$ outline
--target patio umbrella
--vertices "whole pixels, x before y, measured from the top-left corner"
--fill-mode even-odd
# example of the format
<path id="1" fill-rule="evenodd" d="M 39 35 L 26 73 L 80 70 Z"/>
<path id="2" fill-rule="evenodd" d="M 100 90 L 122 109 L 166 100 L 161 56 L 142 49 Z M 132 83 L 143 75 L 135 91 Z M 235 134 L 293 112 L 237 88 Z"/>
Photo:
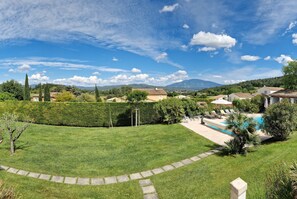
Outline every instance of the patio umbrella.
<path id="1" fill-rule="evenodd" d="M 232 102 L 230 102 L 226 100 L 222 99 L 217 99 L 219 100 L 215 100 L 211 102 L 212 104 L 223 105 L 232 105 Z"/>

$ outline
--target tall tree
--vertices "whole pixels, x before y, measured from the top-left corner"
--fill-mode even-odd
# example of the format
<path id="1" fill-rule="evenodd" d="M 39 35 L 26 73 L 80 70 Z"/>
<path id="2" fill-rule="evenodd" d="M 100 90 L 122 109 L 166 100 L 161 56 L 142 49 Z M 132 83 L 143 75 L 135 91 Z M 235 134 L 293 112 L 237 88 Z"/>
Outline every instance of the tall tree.
<path id="1" fill-rule="evenodd" d="M 48 84 L 47 83 L 44 87 L 44 101 L 45 101 L 49 102 L 50 100 L 50 89 Z"/>
<path id="2" fill-rule="evenodd" d="M 95 96 L 96 102 L 101 102 L 101 100 L 98 88 L 97 89 L 97 85 L 95 85 Z"/>
<path id="3" fill-rule="evenodd" d="M 1 91 L 4 92 L 10 93 L 18 100 L 23 100 L 23 86 L 21 84 L 14 80 L 10 80 L 5 82 L 4 82 L 1 87 Z"/>
<path id="4" fill-rule="evenodd" d="M 24 97 L 23 97 L 25 101 L 30 101 L 31 100 L 30 97 L 30 90 L 28 77 L 27 73 L 25 79 L 24 93 Z"/>
<path id="5" fill-rule="evenodd" d="M 40 82 L 39 89 L 39 102 L 42 102 L 42 84 Z"/>
<path id="6" fill-rule="evenodd" d="M 283 75 L 284 73 L 283 82 L 284 86 L 286 89 L 295 90 L 297 89 L 297 61 L 292 61 L 288 63 L 288 65 L 283 67 Z"/>

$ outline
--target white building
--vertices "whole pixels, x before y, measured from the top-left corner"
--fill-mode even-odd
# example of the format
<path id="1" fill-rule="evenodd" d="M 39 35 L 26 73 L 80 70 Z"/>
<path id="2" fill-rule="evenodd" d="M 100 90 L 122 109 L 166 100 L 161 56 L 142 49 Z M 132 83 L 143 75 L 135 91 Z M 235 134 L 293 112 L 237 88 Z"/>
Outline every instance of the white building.
<path id="1" fill-rule="evenodd" d="M 259 94 L 269 95 L 278 91 L 283 90 L 283 88 L 279 87 L 268 87 L 264 86 L 264 87 L 258 89 L 257 92 Z"/>
<path id="2" fill-rule="evenodd" d="M 280 102 L 284 99 L 286 99 L 290 102 L 293 103 L 297 103 L 297 91 L 287 90 L 282 90 L 275 92 L 269 95 L 270 96 L 268 100 L 268 104 L 270 105 L 275 103 Z"/>

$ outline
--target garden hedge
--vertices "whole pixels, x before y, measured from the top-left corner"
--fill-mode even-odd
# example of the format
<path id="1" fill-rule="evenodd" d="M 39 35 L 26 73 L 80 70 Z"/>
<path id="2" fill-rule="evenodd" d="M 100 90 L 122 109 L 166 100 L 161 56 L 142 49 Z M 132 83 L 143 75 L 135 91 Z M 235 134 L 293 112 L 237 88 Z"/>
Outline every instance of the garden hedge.
<path id="1" fill-rule="evenodd" d="M 42 102 L 7 101 L 3 102 L 0 102 L 0 115 L 5 112 L 9 112 L 17 114 L 19 117 L 20 121 L 25 121 L 27 118 L 33 120 L 33 122 L 38 124 L 57 125 L 71 126 L 94 127 L 108 127 L 110 123 L 110 115 L 112 120 L 113 126 L 126 126 L 131 125 L 131 106 L 127 103 L 86 103 L 70 102 L 64 103 Z M 142 103 L 139 104 L 141 124 L 153 124 L 159 122 L 159 118 L 153 107 L 155 103 Z"/>

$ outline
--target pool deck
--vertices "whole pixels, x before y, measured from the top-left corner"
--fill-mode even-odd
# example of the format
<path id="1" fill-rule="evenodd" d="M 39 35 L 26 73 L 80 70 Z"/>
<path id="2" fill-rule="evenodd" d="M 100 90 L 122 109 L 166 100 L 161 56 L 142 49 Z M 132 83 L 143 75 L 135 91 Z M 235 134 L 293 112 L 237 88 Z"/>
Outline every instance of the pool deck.
<path id="1" fill-rule="evenodd" d="M 211 141 L 217 144 L 224 146 L 226 142 L 234 138 L 231 136 L 201 124 L 201 120 L 199 119 L 188 119 L 180 124 L 187 128 L 202 136 Z M 257 133 L 260 137 L 262 141 L 266 140 L 270 138 L 270 136 L 265 135 L 263 132 L 259 131 L 257 131 Z M 212 119 L 213 122 L 215 122 L 219 123 L 225 120 L 223 119 Z M 255 116 L 261 116 L 258 114 L 254 114 L 249 116 L 257 117 Z"/>

